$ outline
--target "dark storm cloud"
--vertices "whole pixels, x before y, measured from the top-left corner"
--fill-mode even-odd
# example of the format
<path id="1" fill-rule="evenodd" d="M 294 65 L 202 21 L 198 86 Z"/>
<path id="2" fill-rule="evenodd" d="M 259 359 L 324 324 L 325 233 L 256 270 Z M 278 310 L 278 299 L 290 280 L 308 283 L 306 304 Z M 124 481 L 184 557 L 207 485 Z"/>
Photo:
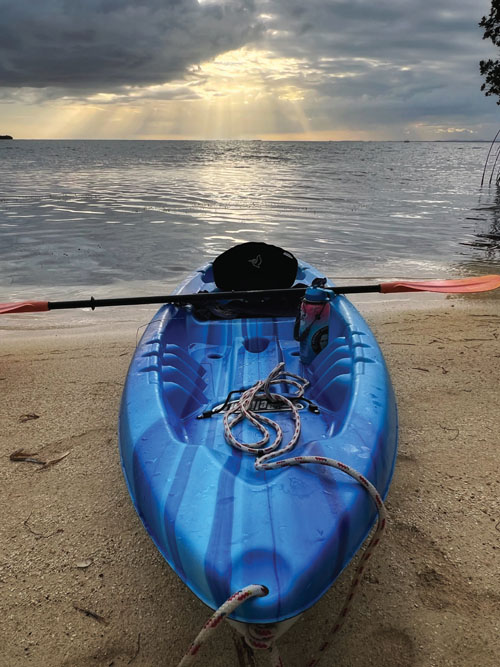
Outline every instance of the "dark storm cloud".
<path id="1" fill-rule="evenodd" d="M 165 82 L 181 77 L 188 67 L 240 46 L 257 36 L 259 30 L 253 0 L 228 0 L 224 2 L 201 4 L 194 0 L 0 0 L 0 87 L 22 87 L 103 90 L 123 85 L 146 85 Z"/>
<path id="2" fill-rule="evenodd" d="M 306 3 L 301 0 L 262 0 L 262 6 L 272 18 L 267 27 L 282 32 L 272 36 L 274 46 L 284 54 L 315 53 L 326 52 L 331 55 L 367 57 L 394 56 L 400 61 L 413 60 L 425 51 L 426 57 L 437 58 L 447 53 L 456 53 L 457 47 L 478 51 L 481 40 L 481 33 L 477 25 L 482 15 L 489 12 L 490 0 L 310 0 Z M 291 35 L 298 35 L 294 40 Z"/>

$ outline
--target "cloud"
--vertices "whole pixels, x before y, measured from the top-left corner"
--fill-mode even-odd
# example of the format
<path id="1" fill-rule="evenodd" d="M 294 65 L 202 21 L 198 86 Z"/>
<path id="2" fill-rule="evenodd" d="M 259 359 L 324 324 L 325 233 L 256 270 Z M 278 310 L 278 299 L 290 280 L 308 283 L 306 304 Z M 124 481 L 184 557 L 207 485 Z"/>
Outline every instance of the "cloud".
<path id="1" fill-rule="evenodd" d="M 353 128 L 361 128 L 367 124 L 410 123 L 424 117 L 431 119 L 446 116 L 460 127 L 464 122 L 476 122 L 482 116 L 488 116 L 488 103 L 480 91 L 479 59 L 499 54 L 483 39 L 478 23 L 482 16 L 489 13 L 490 0 L 354 0 L 267 0 L 261 4 L 265 29 L 260 41 L 263 47 L 282 57 L 300 59 L 302 63 L 301 73 L 294 79 L 304 92 L 304 109 L 313 126 L 326 127 L 332 118 Z"/>
<path id="2" fill-rule="evenodd" d="M 0 0 L 0 87 L 9 88 L 25 87 L 92 91 L 109 90 L 120 86 L 149 85 L 181 78 L 190 66 L 210 59 L 220 53 L 237 48 L 259 34 L 259 22 L 256 18 L 253 0 L 228 0 L 218 3 L 200 3 L 195 0 L 84 0 L 44 0 L 38 3 L 31 0 Z"/>
<path id="3" fill-rule="evenodd" d="M 424 71 L 434 78 L 445 77 L 452 71 L 457 75 L 473 71 L 478 75 L 478 61 L 491 51 L 483 40 L 478 24 L 483 11 L 488 13 L 490 0 L 417 0 L 332 0 L 309 0 L 306 4 L 299 0 L 267 0 L 266 30 L 260 42 L 274 52 L 286 57 L 306 58 L 311 66 L 320 67 L 324 77 L 338 72 L 340 67 L 358 74 L 369 73 L 376 82 L 379 73 L 392 69 L 407 67 L 415 71 Z"/>
<path id="4" fill-rule="evenodd" d="M 420 0 L 317 0 L 308 0 L 307 4 L 301 0 L 262 0 L 260 7 L 266 11 L 267 38 L 273 42 L 273 48 L 286 55 L 325 53 L 349 57 L 396 58 L 398 62 L 413 61 L 420 56 L 435 58 L 447 52 L 455 54 L 459 44 L 461 49 L 478 51 L 481 44 L 481 32 L 477 25 L 483 13 L 489 13 L 490 0 Z"/>
<path id="5" fill-rule="evenodd" d="M 374 129 L 376 138 L 404 133 L 408 127 L 415 127 L 415 137 L 442 134 L 464 134 L 484 123 L 497 124 L 495 100 L 485 99 L 480 90 L 479 60 L 499 53 L 485 40 L 477 22 L 490 11 L 490 0 L 84 0 L 0 0 L 0 101 L 27 106 L 45 102 L 54 106 L 81 105 L 110 109 L 113 105 L 145 110 L 151 102 L 158 110 L 154 136 L 162 136 L 160 117 L 168 118 L 169 132 L 176 134 L 171 118 L 182 119 L 182 135 L 199 136 L 199 118 L 213 119 L 216 135 L 225 137 L 231 120 L 237 137 L 247 128 L 264 135 L 267 115 L 272 132 L 329 131 Z M 190 117 L 198 120 L 191 131 L 186 122 Z"/>

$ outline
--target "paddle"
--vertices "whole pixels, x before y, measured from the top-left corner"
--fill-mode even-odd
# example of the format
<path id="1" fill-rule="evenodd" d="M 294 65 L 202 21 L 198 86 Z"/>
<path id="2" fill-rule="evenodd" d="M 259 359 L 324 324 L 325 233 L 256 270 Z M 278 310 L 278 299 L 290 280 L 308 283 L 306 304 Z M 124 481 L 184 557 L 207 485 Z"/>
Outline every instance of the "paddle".
<path id="1" fill-rule="evenodd" d="M 246 291 L 234 291 L 156 296 L 95 299 L 68 301 L 28 301 L 0 304 L 0 314 L 14 313 L 43 312 L 56 309 L 89 308 L 93 310 L 98 307 L 154 304 L 169 303 L 177 305 L 193 304 L 202 304 L 208 301 L 234 300 L 259 301 L 265 298 L 275 296 L 289 296 L 302 297 L 306 290 L 305 286 L 295 288 Z M 465 279 L 413 281 L 409 282 L 397 281 L 371 285 L 343 286 L 326 288 L 336 294 L 349 294 L 375 292 L 386 294 L 390 293 L 422 291 L 448 293 L 470 293 L 488 291 L 500 287 L 500 275 L 490 275 Z"/>

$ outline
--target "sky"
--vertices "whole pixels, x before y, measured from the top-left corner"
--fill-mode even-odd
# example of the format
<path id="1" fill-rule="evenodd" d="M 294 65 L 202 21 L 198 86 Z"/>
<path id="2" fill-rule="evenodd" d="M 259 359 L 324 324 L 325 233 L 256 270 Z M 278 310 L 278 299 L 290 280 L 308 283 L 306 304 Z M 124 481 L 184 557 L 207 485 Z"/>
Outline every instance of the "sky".
<path id="1" fill-rule="evenodd" d="M 23 139 L 238 139 L 286 140 L 492 140 L 500 125 L 500 106 L 481 92 L 480 59 L 500 57 L 499 49 L 483 39 L 478 23 L 490 11 L 490 0 L 0 0 L 0 133 Z"/>

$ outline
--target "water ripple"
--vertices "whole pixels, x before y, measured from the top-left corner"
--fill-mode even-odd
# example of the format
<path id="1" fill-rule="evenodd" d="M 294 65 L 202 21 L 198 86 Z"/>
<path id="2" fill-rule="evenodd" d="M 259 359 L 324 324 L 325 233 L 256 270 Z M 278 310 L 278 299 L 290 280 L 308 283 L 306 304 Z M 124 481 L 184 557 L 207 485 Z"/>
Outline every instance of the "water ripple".
<path id="1" fill-rule="evenodd" d="M 495 191 L 479 193 L 481 172 L 488 146 L 480 143 L 370 143 L 191 142 L 21 141 L 9 152 L 0 144 L 0 245 L 2 256 L 0 279 L 18 293 L 34 285 L 50 290 L 72 285 L 75 291 L 92 286 L 145 281 L 169 284 L 182 271 L 194 268 L 235 243 L 257 239 L 281 245 L 318 266 L 326 274 L 386 275 L 427 272 L 430 266 L 446 269 L 489 264 L 491 273 L 500 269 L 500 251 L 496 240 L 500 233 L 500 205 Z"/>

